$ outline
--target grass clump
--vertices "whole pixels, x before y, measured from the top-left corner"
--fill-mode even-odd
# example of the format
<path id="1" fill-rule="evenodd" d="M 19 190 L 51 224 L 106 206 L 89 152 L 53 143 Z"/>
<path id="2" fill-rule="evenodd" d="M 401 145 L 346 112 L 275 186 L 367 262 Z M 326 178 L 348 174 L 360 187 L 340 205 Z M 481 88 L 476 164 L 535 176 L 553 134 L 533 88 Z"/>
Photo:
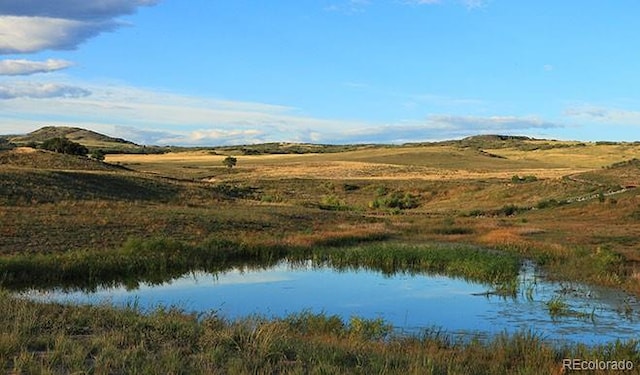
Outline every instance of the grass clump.
<path id="1" fill-rule="evenodd" d="M 549 314 L 553 317 L 564 316 L 569 315 L 569 307 L 567 303 L 561 298 L 556 296 L 549 300 L 546 304 Z"/>

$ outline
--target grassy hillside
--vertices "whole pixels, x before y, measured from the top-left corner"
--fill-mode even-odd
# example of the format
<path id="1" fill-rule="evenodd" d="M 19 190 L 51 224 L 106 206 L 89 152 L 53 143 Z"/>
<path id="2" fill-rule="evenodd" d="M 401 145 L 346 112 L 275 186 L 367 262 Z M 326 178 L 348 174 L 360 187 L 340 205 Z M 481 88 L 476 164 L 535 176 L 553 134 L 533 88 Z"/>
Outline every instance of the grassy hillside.
<path id="1" fill-rule="evenodd" d="M 82 156 L 62 154 L 44 150 L 39 150 L 28 147 L 19 147 L 12 150 L 0 152 L 0 166 L 18 168 L 47 169 L 76 170 L 86 170 L 107 171 L 120 170 L 124 169 L 123 167 L 99 162 L 95 160 Z"/>
<path id="2" fill-rule="evenodd" d="M 137 146 L 135 143 L 119 138 L 110 137 L 93 131 L 80 128 L 72 127 L 46 126 L 28 134 L 19 136 L 13 136 L 8 139 L 15 144 L 25 144 L 31 142 L 42 142 L 51 138 L 66 138 L 72 141 L 89 146 L 108 145 L 114 144 L 121 145 Z"/>
<path id="3" fill-rule="evenodd" d="M 121 138 L 112 137 L 89 130 L 73 127 L 47 126 L 25 135 L 6 135 L 1 137 L 7 141 L 18 146 L 30 146 L 39 144 L 51 138 L 66 138 L 74 142 L 82 144 L 91 150 L 100 149 L 109 152 L 159 152 L 161 149 L 153 148 L 148 149 L 134 143 Z"/>

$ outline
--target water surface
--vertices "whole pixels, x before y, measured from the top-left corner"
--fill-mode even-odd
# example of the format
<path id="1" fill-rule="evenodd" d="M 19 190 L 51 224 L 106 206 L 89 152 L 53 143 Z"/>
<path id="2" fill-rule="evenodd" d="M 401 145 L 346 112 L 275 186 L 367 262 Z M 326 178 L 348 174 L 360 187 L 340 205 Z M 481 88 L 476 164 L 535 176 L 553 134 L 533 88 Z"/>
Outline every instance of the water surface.
<path id="1" fill-rule="evenodd" d="M 440 328 L 454 335 L 489 337 L 502 332 L 512 333 L 525 330 L 530 330 L 553 342 L 595 344 L 608 342 L 618 339 L 637 339 L 640 335 L 640 304 L 637 299 L 616 291 L 602 288 L 588 288 L 579 284 L 565 284 L 549 282 L 535 273 L 535 269 L 530 265 L 522 267 L 520 291 L 516 297 L 504 297 L 484 293 L 492 289 L 486 285 L 441 275 L 413 274 L 396 274 L 388 277 L 376 271 L 362 270 L 338 271 L 328 267 L 313 266 L 310 262 L 293 265 L 284 261 L 271 268 L 259 270 L 244 268 L 236 268 L 224 273 L 213 274 L 194 272 L 160 285 L 141 284 L 138 289 L 128 290 L 123 287 L 98 289 L 94 292 L 32 291 L 23 294 L 35 299 L 83 303 L 110 303 L 118 305 L 135 303 L 146 310 L 158 306 L 178 306 L 188 311 L 201 312 L 215 310 L 221 316 L 231 319 L 257 314 L 268 317 L 280 317 L 303 311 L 340 315 L 346 322 L 352 315 L 367 318 L 382 318 L 393 325 L 398 332 L 415 333 L 425 329 Z M 555 297 L 559 298 L 568 305 L 569 316 L 551 316 L 546 303 Z"/>

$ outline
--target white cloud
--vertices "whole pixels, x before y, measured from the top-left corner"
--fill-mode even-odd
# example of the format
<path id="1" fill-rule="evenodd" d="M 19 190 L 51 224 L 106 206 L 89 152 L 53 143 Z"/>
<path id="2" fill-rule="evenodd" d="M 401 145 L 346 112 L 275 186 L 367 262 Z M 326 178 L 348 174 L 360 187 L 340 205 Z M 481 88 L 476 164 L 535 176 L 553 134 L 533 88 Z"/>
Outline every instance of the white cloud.
<path id="1" fill-rule="evenodd" d="M 76 98 L 89 96 L 91 93 L 90 91 L 79 87 L 54 83 L 11 82 L 13 83 L 0 83 L 0 100 L 6 100 L 20 98 L 31 98 L 35 99 L 52 98 Z"/>
<path id="2" fill-rule="evenodd" d="M 0 54 L 30 53 L 49 49 L 56 50 L 69 50 L 74 49 L 83 42 L 101 33 L 114 30 L 123 24 L 114 19 L 121 15 L 133 13 L 140 6 L 155 5 L 158 0 L 59 0 L 54 2 L 49 0 L 5 0 L 0 3 Z"/>
<path id="3" fill-rule="evenodd" d="M 47 49 L 60 50 L 68 50 L 76 48 L 82 42 L 103 32 L 112 30 L 118 26 L 112 21 L 91 22 L 56 18 L 10 16 L 0 16 L 0 54 L 31 53 Z"/>
<path id="4" fill-rule="evenodd" d="M 68 68 L 73 65 L 73 63 L 65 60 L 49 59 L 43 62 L 20 59 L 21 60 L 0 60 L 0 75 L 12 76 L 51 72 Z"/>
<path id="5" fill-rule="evenodd" d="M 261 103 L 243 102 L 179 95 L 158 90 L 116 85 L 94 85 L 70 82 L 13 86 L 12 91 L 0 84 L 0 96 L 13 100 L 0 100 L 0 134 L 20 133 L 16 128 L 34 130 L 46 124 L 54 124 L 84 127 L 145 144 L 201 145 L 244 144 L 282 141 L 324 143 L 397 143 L 449 139 L 471 135 L 488 133 L 533 135 L 544 129 L 557 128 L 563 125 L 530 117 L 502 116 L 479 117 L 473 116 L 431 115 L 422 120 L 411 120 L 386 124 L 362 121 L 320 118 L 303 115 L 297 108 Z"/>
<path id="6" fill-rule="evenodd" d="M 311 129 L 323 129 L 327 131 L 337 131 L 345 127 L 363 126 L 363 123 L 314 118 L 300 115 L 295 108 L 261 103 L 242 102 L 185 96 L 154 90 L 149 90 L 119 85 L 91 85 L 71 83 L 42 83 L 20 84 L 0 85 L 0 98 L 13 100 L 0 100 L 0 133 L 15 133 L 12 127 L 19 118 L 25 127 L 24 118 L 32 119 L 35 128 L 44 123 L 57 122 L 75 126 L 96 125 L 107 127 L 121 126 L 129 132 L 133 140 L 141 143 L 205 145 L 228 143 L 254 143 L 270 140 L 305 141 Z"/>
<path id="7" fill-rule="evenodd" d="M 536 134 L 545 129 L 562 128 L 562 124 L 551 122 L 529 117 L 503 116 L 493 116 L 487 117 L 475 116 L 431 115 L 422 121 L 416 120 L 405 121 L 381 126 L 372 124 L 366 127 L 348 128 L 339 132 L 324 132 L 316 137 L 316 142 L 360 143 L 402 143 L 451 139 L 480 134 L 496 134 L 529 135 Z"/>
<path id="8" fill-rule="evenodd" d="M 473 131 L 477 129 L 484 133 L 488 133 L 506 131 L 518 131 L 530 129 L 545 129 L 561 127 L 559 124 L 542 120 L 537 118 L 509 116 L 492 116 L 488 117 L 468 116 L 436 115 L 432 115 L 427 118 L 427 122 L 433 124 L 438 124 L 446 128 L 470 130 Z"/>
<path id="9" fill-rule="evenodd" d="M 609 125 L 633 125 L 640 126 L 640 111 L 593 105 L 583 105 L 569 108 L 563 113 L 567 116 L 583 121 L 599 123 L 605 123 Z"/>

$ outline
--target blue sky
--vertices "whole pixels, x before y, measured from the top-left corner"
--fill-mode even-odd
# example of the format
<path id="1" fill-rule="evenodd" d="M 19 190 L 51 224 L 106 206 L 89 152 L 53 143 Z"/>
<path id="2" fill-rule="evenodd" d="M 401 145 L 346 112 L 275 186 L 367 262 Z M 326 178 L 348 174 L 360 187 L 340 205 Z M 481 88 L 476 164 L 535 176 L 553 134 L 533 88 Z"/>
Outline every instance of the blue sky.
<path id="1" fill-rule="evenodd" d="M 486 133 L 514 134 L 548 138 L 584 140 L 640 140 L 640 23 L 636 22 L 640 9 L 638 0 L 599 1 L 591 0 L 541 1 L 473 0 L 300 0 L 293 1 L 197 0 L 4 0 L 0 2 L 0 134 L 26 133 L 45 125 L 66 125 L 83 127 L 146 144 L 213 145 L 279 141 L 329 143 L 395 143 L 449 139 Z"/>

